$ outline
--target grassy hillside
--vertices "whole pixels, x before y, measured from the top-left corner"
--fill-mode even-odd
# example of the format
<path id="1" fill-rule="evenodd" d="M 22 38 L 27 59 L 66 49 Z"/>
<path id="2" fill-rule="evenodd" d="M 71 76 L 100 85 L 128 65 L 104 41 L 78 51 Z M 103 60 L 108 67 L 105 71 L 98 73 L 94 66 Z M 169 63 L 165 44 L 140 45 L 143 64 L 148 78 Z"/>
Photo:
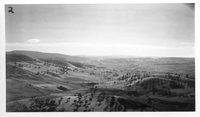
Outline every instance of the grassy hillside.
<path id="1" fill-rule="evenodd" d="M 75 62 L 82 61 L 86 60 L 88 59 L 84 57 L 72 56 L 62 54 L 54 53 L 47 53 L 32 51 L 20 51 L 19 50 L 15 51 L 7 52 L 8 55 L 13 54 L 19 54 L 28 56 L 32 58 L 45 59 L 63 59 L 71 61 L 77 61 Z"/>
<path id="2" fill-rule="evenodd" d="M 6 53 L 6 107 L 8 112 L 54 112 L 62 111 L 69 112 L 108 111 L 184 111 L 195 111 L 195 58 L 153 58 L 149 57 L 143 58 L 127 58 L 101 57 L 100 59 L 97 57 L 90 58 L 64 55 L 60 54 L 36 52 L 32 51 L 14 51 Z"/>
<path id="3" fill-rule="evenodd" d="M 16 62 L 27 61 L 25 62 L 30 61 L 34 61 L 34 59 L 25 55 L 21 54 L 6 54 L 6 61 L 9 62 Z"/>

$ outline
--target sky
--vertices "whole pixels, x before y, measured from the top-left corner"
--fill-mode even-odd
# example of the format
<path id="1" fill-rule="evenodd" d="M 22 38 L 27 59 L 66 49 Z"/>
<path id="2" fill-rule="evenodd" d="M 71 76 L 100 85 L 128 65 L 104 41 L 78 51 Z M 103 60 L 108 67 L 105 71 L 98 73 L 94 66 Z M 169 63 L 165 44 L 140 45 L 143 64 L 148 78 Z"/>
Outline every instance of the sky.
<path id="1" fill-rule="evenodd" d="M 170 3 L 156 4 L 150 3 L 152 4 L 70 4 L 34 5 L 5 5 L 6 17 L 6 51 L 19 50 L 28 50 L 46 52 L 59 53 L 71 55 L 105 56 L 149 56 L 172 57 L 194 57 L 194 43 L 195 39 L 194 34 L 194 8 L 192 4 L 183 4 L 179 3 L 175 4 Z M 10 6 L 13 7 L 14 13 L 9 13 L 8 11 Z"/>

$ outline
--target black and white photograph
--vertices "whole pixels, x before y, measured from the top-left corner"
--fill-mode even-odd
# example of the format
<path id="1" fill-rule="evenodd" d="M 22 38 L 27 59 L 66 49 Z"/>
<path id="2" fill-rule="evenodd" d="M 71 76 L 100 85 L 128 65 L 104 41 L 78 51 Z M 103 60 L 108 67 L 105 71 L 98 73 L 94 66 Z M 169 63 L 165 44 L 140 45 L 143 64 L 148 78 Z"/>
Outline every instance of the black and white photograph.
<path id="1" fill-rule="evenodd" d="M 83 4 L 4 4 L 5 18 L 5 58 L 6 106 L 6 112 L 12 113 L 13 112 L 66 112 L 134 112 L 165 112 L 196 112 L 196 86 L 195 67 L 196 63 L 195 54 L 195 3 L 146 3 L 116 4 Z"/>

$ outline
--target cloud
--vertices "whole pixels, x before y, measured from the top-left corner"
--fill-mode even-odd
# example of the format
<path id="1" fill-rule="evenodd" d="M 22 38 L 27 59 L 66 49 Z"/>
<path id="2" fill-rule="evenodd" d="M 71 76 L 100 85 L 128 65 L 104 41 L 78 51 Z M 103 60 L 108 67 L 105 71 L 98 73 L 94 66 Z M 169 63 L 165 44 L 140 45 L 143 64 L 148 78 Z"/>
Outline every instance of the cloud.
<path id="1" fill-rule="evenodd" d="M 38 39 L 30 39 L 26 41 L 29 43 L 39 43 L 41 41 Z"/>

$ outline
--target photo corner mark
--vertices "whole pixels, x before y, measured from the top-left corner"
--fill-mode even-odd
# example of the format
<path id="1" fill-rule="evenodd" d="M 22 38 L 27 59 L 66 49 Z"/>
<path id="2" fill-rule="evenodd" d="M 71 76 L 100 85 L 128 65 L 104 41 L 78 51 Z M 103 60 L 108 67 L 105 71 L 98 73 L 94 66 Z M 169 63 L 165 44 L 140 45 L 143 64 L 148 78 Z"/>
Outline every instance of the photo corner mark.
<path id="1" fill-rule="evenodd" d="M 8 13 L 12 13 L 11 14 L 15 13 L 13 7 L 8 7 Z"/>

